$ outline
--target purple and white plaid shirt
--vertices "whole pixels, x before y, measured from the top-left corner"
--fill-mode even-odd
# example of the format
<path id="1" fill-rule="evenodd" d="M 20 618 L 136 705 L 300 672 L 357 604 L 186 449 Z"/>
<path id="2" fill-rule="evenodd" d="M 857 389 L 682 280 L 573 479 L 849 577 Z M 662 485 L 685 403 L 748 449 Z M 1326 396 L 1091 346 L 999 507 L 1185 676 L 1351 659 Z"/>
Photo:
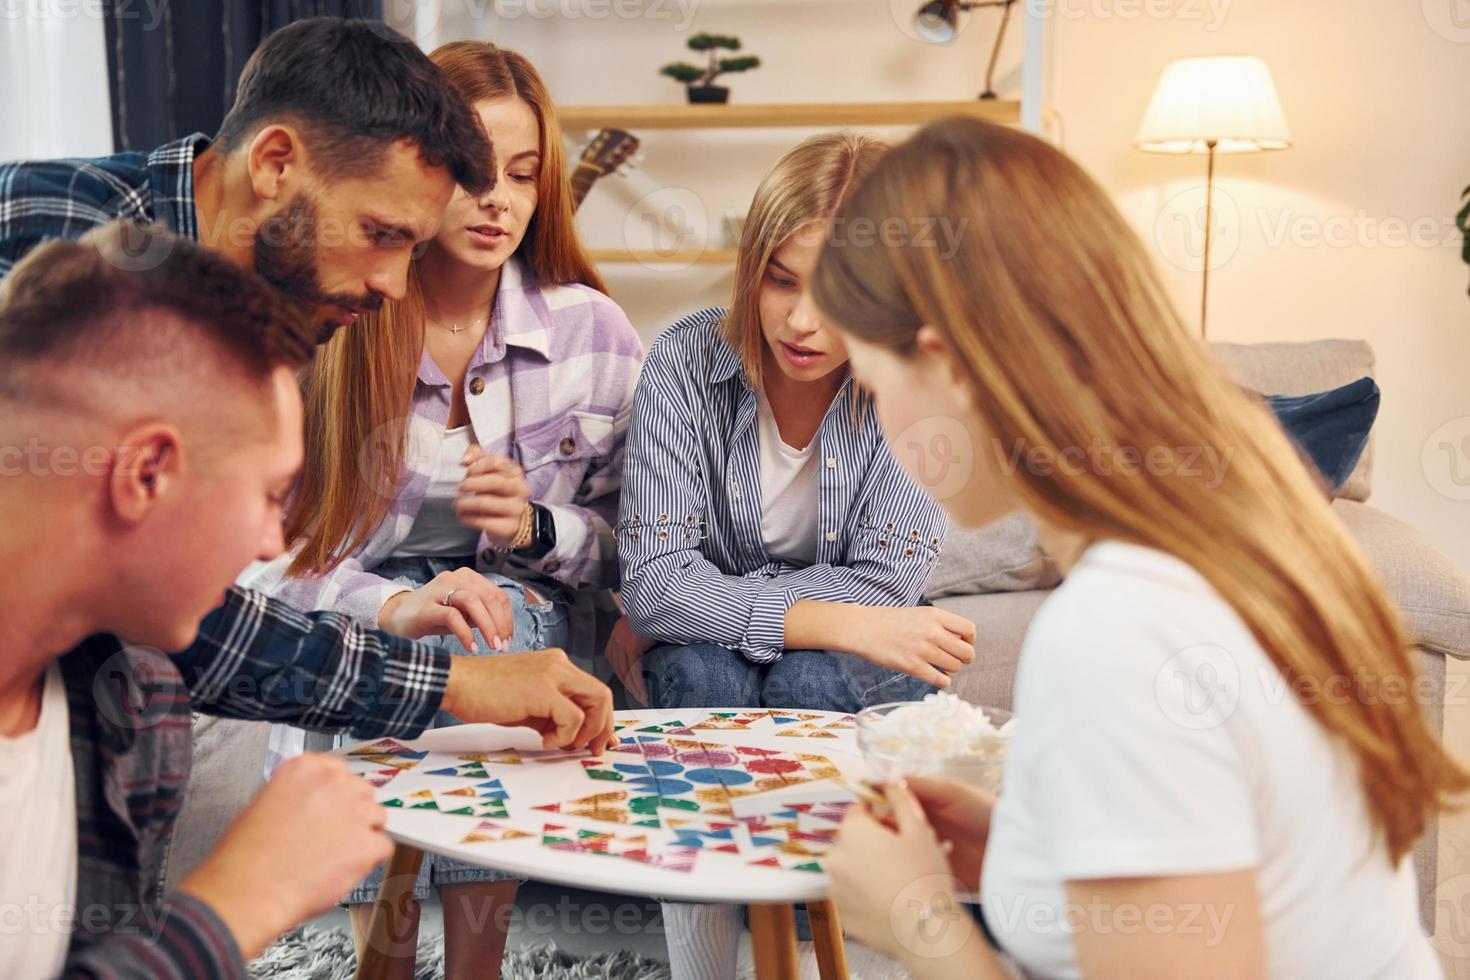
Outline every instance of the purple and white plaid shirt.
<path id="1" fill-rule="evenodd" d="M 557 546 L 547 556 L 533 561 L 499 551 L 481 533 L 475 556 L 476 570 L 559 584 L 570 591 L 615 588 L 619 571 L 612 525 L 617 515 L 625 437 L 642 357 L 642 344 L 623 311 L 605 295 L 583 285 L 539 286 L 517 257 L 503 265 L 491 323 L 466 372 L 465 393 L 474 438 L 487 452 L 507 455 L 523 466 L 533 500 L 550 508 L 556 522 Z M 337 610 L 374 626 L 384 601 L 406 588 L 374 573 L 374 568 L 394 553 L 408 534 L 423 503 L 450 416 L 453 386 L 425 351 L 413 395 L 404 471 L 388 516 L 361 547 L 323 577 L 285 578 L 291 555 L 249 568 L 239 583 L 275 595 L 304 610 Z"/>

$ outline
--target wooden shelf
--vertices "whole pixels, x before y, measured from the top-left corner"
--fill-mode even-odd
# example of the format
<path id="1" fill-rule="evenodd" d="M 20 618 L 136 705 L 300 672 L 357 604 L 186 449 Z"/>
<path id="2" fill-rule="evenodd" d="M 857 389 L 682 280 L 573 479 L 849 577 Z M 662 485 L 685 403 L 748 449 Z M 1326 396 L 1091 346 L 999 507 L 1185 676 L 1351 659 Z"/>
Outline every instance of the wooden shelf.
<path id="1" fill-rule="evenodd" d="M 569 132 L 610 127 L 632 130 L 665 129 L 797 127 L 828 128 L 859 126 L 921 125 L 946 115 L 965 114 L 1003 124 L 1019 124 L 1020 102 L 1008 100 L 976 100 L 956 101 L 860 103 L 725 104 L 721 105 L 640 105 L 560 106 L 557 111 L 562 128 Z"/>
<path id="2" fill-rule="evenodd" d="M 593 261 L 599 264 L 637 264 L 646 266 L 704 264 L 732 264 L 736 261 L 738 249 L 712 248 L 699 251 L 690 251 L 670 253 L 643 249 L 593 249 L 587 250 Z"/>

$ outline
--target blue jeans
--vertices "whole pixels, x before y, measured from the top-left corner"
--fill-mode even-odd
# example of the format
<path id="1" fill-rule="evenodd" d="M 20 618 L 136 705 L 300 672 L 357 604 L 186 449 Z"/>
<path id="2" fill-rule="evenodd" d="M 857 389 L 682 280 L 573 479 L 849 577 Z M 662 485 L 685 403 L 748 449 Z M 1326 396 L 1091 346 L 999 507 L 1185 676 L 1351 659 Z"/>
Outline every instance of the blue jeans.
<path id="1" fill-rule="evenodd" d="M 565 607 L 544 598 L 540 603 L 529 602 L 523 583 L 505 576 L 489 573 L 486 578 L 500 587 L 510 599 L 514 622 L 510 653 L 567 646 L 569 625 Z M 429 898 L 431 887 L 460 883 L 524 878 L 426 852 L 413 891 L 413 898 L 421 902 Z M 390 558 L 373 569 L 376 574 L 414 588 L 422 587 L 443 571 L 474 566 L 474 557 L 461 558 L 429 557 Z M 366 904 L 376 900 L 384 872 L 381 867 L 372 872 L 344 901 L 348 904 Z M 422 638 L 419 642 L 438 646 L 453 655 L 468 655 L 459 641 L 448 635 Z M 462 723 L 456 716 L 441 710 L 436 717 L 434 727 L 445 727 Z M 474 656 L 492 656 L 497 654 L 477 632 Z"/>
<path id="2" fill-rule="evenodd" d="M 773 664 L 756 664 L 739 652 L 718 644 L 698 643 L 686 645 L 659 645 L 647 651 L 641 663 L 651 708 L 766 707 L 803 710 L 826 710 L 853 713 L 875 704 L 919 699 L 937 689 L 927 682 L 876 664 L 851 653 L 817 650 L 788 650 Z"/>

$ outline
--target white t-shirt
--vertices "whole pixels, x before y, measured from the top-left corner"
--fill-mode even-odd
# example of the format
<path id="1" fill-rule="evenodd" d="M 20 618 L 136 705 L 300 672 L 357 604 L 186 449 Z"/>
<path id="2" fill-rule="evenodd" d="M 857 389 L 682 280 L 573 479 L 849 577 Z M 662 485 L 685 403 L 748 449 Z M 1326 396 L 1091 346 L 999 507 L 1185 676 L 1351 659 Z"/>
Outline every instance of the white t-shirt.
<path id="1" fill-rule="evenodd" d="M 40 719 L 35 729 L 13 738 L 0 738 L 0 814 L 4 814 L 6 830 L 3 860 L 0 866 L 0 976 L 21 980 L 55 977 L 62 969 L 71 937 L 76 897 L 77 853 L 77 819 L 67 700 L 58 666 L 53 662 L 46 670 Z"/>
<path id="2" fill-rule="evenodd" d="M 419 471 L 429 468 L 432 475 L 419 511 L 406 537 L 394 550 L 394 556 L 402 557 L 437 556 L 469 556 L 477 550 L 480 531 L 461 522 L 452 502 L 459 494 L 459 485 L 464 479 L 467 470 L 460 462 L 473 439 L 470 425 L 445 430 L 436 458 L 431 465 L 413 467 Z"/>
<path id="3" fill-rule="evenodd" d="M 794 449 L 783 441 L 771 407 L 763 391 L 759 391 L 757 410 L 760 479 L 762 495 L 762 539 L 769 557 L 803 567 L 814 564 L 817 552 L 819 527 L 819 458 L 815 450 L 819 440 L 816 436 L 804 449 Z"/>
<path id="4" fill-rule="evenodd" d="M 1023 645 L 1013 702 L 1017 721 L 989 840 L 981 887 L 986 921 L 1004 948 L 1032 975 L 1079 977 L 1068 921 L 1105 922 L 1119 929 L 1130 927 L 1122 915 L 1100 918 L 1099 909 L 1065 907 L 1067 880 L 1185 875 L 1255 868 L 1271 976 L 1411 980 L 1443 975 L 1419 921 L 1415 871 L 1409 857 L 1395 870 L 1374 838 L 1365 800 L 1351 759 L 1304 710 L 1239 617 L 1199 574 L 1177 558 L 1145 547 L 1109 542 L 1093 546 L 1036 616 Z M 1179 910 L 1169 925 L 1220 936 L 1226 912 Z"/>

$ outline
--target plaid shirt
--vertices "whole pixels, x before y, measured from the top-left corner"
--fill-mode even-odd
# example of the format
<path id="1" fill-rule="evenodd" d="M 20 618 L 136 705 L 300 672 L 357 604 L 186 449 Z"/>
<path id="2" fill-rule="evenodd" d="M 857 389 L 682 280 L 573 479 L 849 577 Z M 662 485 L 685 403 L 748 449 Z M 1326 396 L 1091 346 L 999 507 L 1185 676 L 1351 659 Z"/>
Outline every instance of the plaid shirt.
<path id="1" fill-rule="evenodd" d="M 115 639 L 96 639 L 63 659 L 74 717 L 72 747 L 78 783 L 79 913 L 72 968 L 78 976 L 214 977 L 242 975 L 233 941 L 203 903 L 178 895 L 158 905 L 163 851 L 187 778 L 190 740 L 189 709 L 236 718 L 279 721 L 326 731 L 347 729 L 359 737 L 414 736 L 430 724 L 444 695 L 450 662 L 444 653 L 363 627 L 331 612 L 303 615 L 292 606 L 257 593 L 232 588 L 224 604 L 206 617 L 195 645 L 172 658 L 173 669 L 155 666 L 142 692 L 120 692 L 124 704 L 167 705 L 159 724 L 121 731 L 106 724 L 108 687 L 97 669 L 121 648 Z M 118 217 L 160 224 L 177 234 L 198 239 L 192 163 L 209 141 L 200 133 L 152 151 L 92 159 L 0 164 L 0 277 L 41 240 L 76 236 Z M 167 929 L 125 934 L 129 923 L 166 913 Z M 115 932 L 107 942 L 90 943 L 98 933 Z M 177 687 L 180 673 L 187 695 Z"/>
<path id="2" fill-rule="evenodd" d="M 475 568 L 547 585 L 572 606 L 573 636 L 580 641 L 596 633 L 583 626 L 594 599 L 588 591 L 615 587 L 619 571 L 612 525 L 617 516 L 624 446 L 642 355 L 641 342 L 622 310 L 602 293 L 582 285 L 540 286 L 516 257 L 503 265 L 490 323 L 469 364 L 464 388 L 474 440 L 490 452 L 510 456 L 523 466 L 533 500 L 551 510 L 556 526 L 557 546 L 541 559 L 526 559 L 493 547 L 482 532 L 475 547 Z M 384 601 L 406 589 L 374 573 L 374 568 L 399 550 L 424 503 L 451 413 L 453 386 L 426 351 L 422 354 L 413 397 L 404 464 L 389 513 L 363 546 L 322 577 L 285 578 L 292 554 L 252 567 L 239 581 L 307 609 L 336 610 L 375 624 Z M 591 649 L 570 651 L 585 658 Z"/>
<path id="3" fill-rule="evenodd" d="M 278 677 L 312 682 L 327 701 L 303 723 L 306 727 L 343 728 L 352 725 L 373 733 L 412 736 L 428 723 L 442 698 L 448 667 L 445 656 L 427 653 L 410 643 L 372 635 L 338 617 L 303 618 L 292 605 L 235 591 L 206 621 L 202 635 L 227 648 L 234 656 L 218 662 L 195 682 L 206 685 L 205 700 L 247 664 Z M 194 201 L 193 162 L 211 141 L 201 133 L 162 146 L 147 155 L 133 152 L 98 158 L 0 164 L 0 277 L 41 240 L 59 237 L 79 237 L 91 228 L 119 217 L 160 224 L 175 234 L 198 239 L 199 228 Z M 248 701 L 224 709 L 235 717 L 258 719 L 274 717 L 262 703 Z M 371 713 L 348 717 L 326 705 L 339 702 Z M 383 698 L 342 696 L 344 691 L 381 691 Z M 363 655 L 369 649 L 382 651 L 377 658 Z"/>
<path id="4" fill-rule="evenodd" d="M 104 636 L 93 637 L 61 659 L 68 695 L 78 820 L 77 912 L 66 976 L 105 978 L 207 978 L 244 976 L 244 965 L 232 936 L 209 906 L 185 894 L 161 895 L 164 855 L 190 772 L 191 710 L 226 717 L 274 720 L 326 731 L 348 729 L 359 738 L 416 734 L 430 723 L 436 706 L 422 692 L 444 688 L 448 663 L 421 646 L 352 627 L 343 615 L 308 617 L 256 593 L 233 590 L 225 605 L 206 618 L 196 643 L 184 653 L 169 657 Z"/>
<path id="5" fill-rule="evenodd" d="M 199 230 L 194 199 L 193 163 L 197 155 L 209 146 L 210 138 L 198 133 L 158 148 L 148 154 L 130 152 L 99 158 L 0 163 L 0 278 L 34 246 L 52 238 L 78 238 L 92 228 L 118 218 L 128 218 L 143 224 L 159 224 L 175 234 L 198 240 Z"/>

